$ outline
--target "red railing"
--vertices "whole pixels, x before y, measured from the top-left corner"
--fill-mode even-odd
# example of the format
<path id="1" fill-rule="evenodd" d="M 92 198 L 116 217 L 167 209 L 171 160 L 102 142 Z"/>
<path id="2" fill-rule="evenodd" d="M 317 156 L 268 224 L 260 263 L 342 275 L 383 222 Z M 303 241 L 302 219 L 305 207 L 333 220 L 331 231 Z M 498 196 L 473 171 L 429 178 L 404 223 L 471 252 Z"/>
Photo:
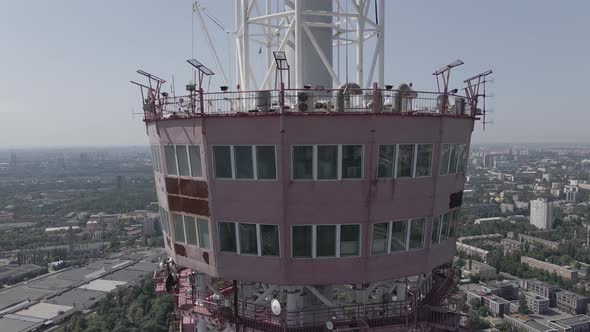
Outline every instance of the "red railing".
<path id="1" fill-rule="evenodd" d="M 192 289 L 185 289 L 181 287 L 177 293 L 178 310 L 181 316 L 199 319 L 203 317 L 223 321 L 261 331 L 314 331 L 323 329 L 327 321 L 331 321 L 335 326 L 350 327 L 363 326 L 374 327 L 404 325 L 435 324 L 460 328 L 465 328 L 461 315 L 456 313 L 436 308 L 452 288 L 453 282 L 453 277 L 450 273 L 451 269 L 445 269 L 423 280 L 418 288 L 410 291 L 408 298 L 404 301 L 373 303 L 362 305 L 354 305 L 325 308 L 308 309 L 290 313 L 284 312 L 278 316 L 272 315 L 269 305 L 262 305 L 240 300 L 234 302 L 230 295 L 224 300 L 213 300 L 209 291 L 204 294 L 197 294 Z M 188 283 L 180 279 L 179 284 L 185 285 Z"/>
<path id="2" fill-rule="evenodd" d="M 345 114 L 384 113 L 414 115 L 418 114 L 431 115 L 476 116 L 472 106 L 477 104 L 466 97 L 430 92 L 375 89 L 353 89 L 349 90 L 333 89 L 290 89 L 247 91 L 232 91 L 208 93 L 197 92 L 186 96 L 161 98 L 144 103 L 144 120 L 148 122 L 157 120 L 220 115 L 263 115 L 288 113 L 293 114 Z"/>

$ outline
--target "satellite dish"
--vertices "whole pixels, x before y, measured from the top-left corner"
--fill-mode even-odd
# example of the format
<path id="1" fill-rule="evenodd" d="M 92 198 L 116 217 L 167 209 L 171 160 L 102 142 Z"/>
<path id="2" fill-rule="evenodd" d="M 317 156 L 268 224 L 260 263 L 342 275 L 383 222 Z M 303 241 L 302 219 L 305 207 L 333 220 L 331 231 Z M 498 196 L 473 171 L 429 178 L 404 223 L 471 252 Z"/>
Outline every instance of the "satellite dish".
<path id="1" fill-rule="evenodd" d="M 327 329 L 329 330 L 333 330 L 334 328 L 334 324 L 330 321 L 326 321 L 326 325 L 325 323 Z"/>
<path id="2" fill-rule="evenodd" d="M 279 316 L 281 313 L 281 306 L 280 302 L 276 299 L 273 299 L 271 302 L 271 309 L 272 313 L 276 316 Z"/>

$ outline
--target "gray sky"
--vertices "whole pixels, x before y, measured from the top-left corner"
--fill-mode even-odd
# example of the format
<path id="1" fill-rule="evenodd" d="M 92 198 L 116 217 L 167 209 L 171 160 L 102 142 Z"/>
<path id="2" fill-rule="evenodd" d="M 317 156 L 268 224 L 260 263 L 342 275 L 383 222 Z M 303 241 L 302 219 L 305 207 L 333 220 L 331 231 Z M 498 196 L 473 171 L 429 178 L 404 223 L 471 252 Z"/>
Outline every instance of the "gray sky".
<path id="1" fill-rule="evenodd" d="M 185 60 L 191 57 L 191 0 L 106 0 L 96 1 L 62 0 L 44 1 L 23 0 L 3 2 L 0 18 L 0 147 L 67 145 L 121 145 L 148 144 L 141 117 L 132 118 L 132 111 L 141 111 L 139 91 L 128 83 L 139 67 L 169 79 L 174 73 L 177 86 L 183 86 L 191 76 Z M 438 67 L 460 57 L 466 64 L 453 73 L 457 87 L 462 79 L 489 68 L 494 70 L 495 83 L 490 87 L 495 96 L 489 103 L 496 111 L 490 116 L 496 122 L 483 133 L 478 123 L 473 142 L 571 142 L 590 143 L 589 108 L 582 97 L 588 94 L 590 71 L 590 2 L 585 0 L 557 1 L 542 0 L 496 1 L 449 0 L 393 1 L 387 0 L 386 79 L 392 83 L 412 81 L 419 90 L 436 90 L 435 80 L 430 74 Z M 230 29 L 234 30 L 233 1 L 227 0 L 200 1 Z M 212 66 L 213 62 L 195 18 L 195 57 Z M 225 34 L 210 24 L 224 59 L 227 53 Z"/>

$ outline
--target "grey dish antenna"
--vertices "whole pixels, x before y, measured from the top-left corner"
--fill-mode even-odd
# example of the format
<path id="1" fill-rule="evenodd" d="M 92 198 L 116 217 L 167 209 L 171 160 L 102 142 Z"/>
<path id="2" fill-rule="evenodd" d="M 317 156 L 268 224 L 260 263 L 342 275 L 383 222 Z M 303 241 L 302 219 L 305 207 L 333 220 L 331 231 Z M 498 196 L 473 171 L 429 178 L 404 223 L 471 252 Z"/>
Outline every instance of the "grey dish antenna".
<path id="1" fill-rule="evenodd" d="M 276 299 L 273 299 L 271 302 L 271 311 L 275 316 L 279 316 L 281 313 L 281 306 L 280 302 Z"/>

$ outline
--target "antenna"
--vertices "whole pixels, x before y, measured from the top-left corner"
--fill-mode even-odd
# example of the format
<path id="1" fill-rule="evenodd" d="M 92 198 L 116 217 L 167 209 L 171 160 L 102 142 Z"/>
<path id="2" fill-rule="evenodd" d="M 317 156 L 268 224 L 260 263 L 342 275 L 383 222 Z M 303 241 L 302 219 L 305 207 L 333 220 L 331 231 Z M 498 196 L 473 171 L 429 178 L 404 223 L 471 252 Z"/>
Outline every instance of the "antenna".
<path id="1" fill-rule="evenodd" d="M 470 99 L 471 107 L 471 116 L 482 114 L 483 118 L 482 124 L 484 130 L 487 123 L 494 123 L 492 122 L 486 122 L 486 115 L 487 112 L 486 107 L 486 82 L 491 81 L 485 77 L 492 75 L 493 71 L 492 70 L 488 70 L 464 80 L 467 85 L 465 89 L 466 95 Z M 483 97 L 481 113 L 479 113 L 477 108 L 479 99 L 479 97 Z M 479 91 L 481 86 L 483 90 L 481 95 Z"/>
<path id="2" fill-rule="evenodd" d="M 464 62 L 458 59 L 441 68 L 433 73 L 434 76 L 436 76 L 438 92 L 441 93 L 441 87 L 440 85 L 442 80 L 443 87 L 442 114 L 445 114 L 447 109 L 448 89 L 450 74 L 451 69 L 464 64 Z"/>
<path id="3" fill-rule="evenodd" d="M 188 63 L 195 68 L 196 68 L 199 73 L 199 89 L 202 90 L 202 83 L 204 76 L 210 76 L 214 75 L 214 72 L 204 65 L 198 61 L 194 59 L 191 59 L 187 60 Z"/>
<path id="4" fill-rule="evenodd" d="M 147 77 L 148 81 L 148 86 L 134 81 L 129 81 L 133 84 L 139 86 L 141 91 L 144 114 L 144 117 L 147 118 L 149 114 L 153 114 L 156 119 L 156 100 L 160 95 L 161 85 L 167 81 L 153 74 L 147 72 L 140 69 L 135 72 L 145 77 Z M 146 89 L 147 97 L 144 92 Z"/>
<path id="5" fill-rule="evenodd" d="M 274 300 L 271 300 L 271 312 L 274 314 L 272 315 L 279 316 L 281 313 L 281 306 L 280 302 L 276 299 L 272 299 Z"/>

